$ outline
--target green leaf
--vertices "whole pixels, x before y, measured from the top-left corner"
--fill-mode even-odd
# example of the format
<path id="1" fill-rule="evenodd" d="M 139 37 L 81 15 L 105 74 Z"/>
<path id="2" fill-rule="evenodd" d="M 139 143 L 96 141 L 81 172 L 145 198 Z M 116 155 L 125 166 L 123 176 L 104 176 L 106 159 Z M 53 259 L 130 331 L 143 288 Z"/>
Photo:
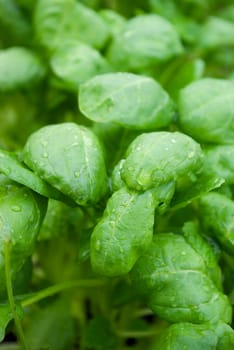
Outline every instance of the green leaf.
<path id="1" fill-rule="evenodd" d="M 210 192 L 200 198 L 199 205 L 199 215 L 208 235 L 215 237 L 221 245 L 223 249 L 230 253 L 232 256 L 234 253 L 234 220 L 233 222 L 234 214 L 234 202 L 230 199 L 220 193 Z"/>
<path id="2" fill-rule="evenodd" d="M 34 311 L 30 316 L 30 321 L 27 326 L 25 330 L 25 334 L 26 340 L 31 350 L 43 349 L 58 350 L 63 350 L 72 349 L 73 344 L 75 337 L 75 323 L 72 317 L 70 308 L 69 307 L 69 301 L 65 299 L 64 300 L 60 298 L 55 301 L 50 303 L 42 308 Z"/>
<path id="3" fill-rule="evenodd" d="M 0 0 L 0 22 L 1 40 L 3 37 L 4 43 L 5 41 L 8 47 L 9 42 L 12 45 L 21 44 L 25 45 L 26 42 L 30 41 L 31 32 L 31 28 L 30 24 L 27 20 L 26 17 L 19 7 L 16 0 Z"/>
<path id="4" fill-rule="evenodd" d="M 97 316 L 89 322 L 84 336 L 84 344 L 86 349 L 99 350 L 112 350 L 117 349 L 117 338 L 108 319 L 107 319 L 102 316 Z"/>
<path id="5" fill-rule="evenodd" d="M 226 184 L 233 184 L 234 182 L 234 146 L 232 145 L 218 145 L 216 146 L 212 146 L 204 148 L 204 150 L 206 157 L 206 161 L 209 166 L 215 174 L 224 179 Z"/>
<path id="6" fill-rule="evenodd" d="M 150 307 L 157 315 L 170 322 L 182 322 L 203 323 L 207 321 L 213 322 L 222 321 L 228 323 L 231 317 L 231 311 L 228 298 L 218 290 L 213 282 L 207 273 L 207 268 L 206 263 L 200 255 L 189 243 L 183 236 L 171 233 L 160 233 L 155 235 L 154 241 L 145 253 L 138 259 L 131 272 L 131 279 L 134 287 L 143 293 Z M 207 244 L 204 240 L 203 244 Z"/>
<path id="7" fill-rule="evenodd" d="M 108 72 L 112 69 L 104 58 L 99 52 L 85 44 L 77 42 L 71 42 L 60 45 L 53 55 L 50 62 L 51 68 L 56 78 L 55 80 L 55 84 L 60 87 L 65 89 L 65 90 L 77 92 L 78 86 L 83 82 L 96 75 Z"/>
<path id="8" fill-rule="evenodd" d="M 208 50 L 217 50 L 223 47 L 230 46 L 234 47 L 234 23 L 230 21 L 222 19 L 218 17 L 208 17 L 204 24 L 201 28 L 201 31 L 197 45 Z"/>
<path id="9" fill-rule="evenodd" d="M 110 73 L 97 76 L 80 85 L 79 96 L 79 106 L 82 113 L 88 118 L 94 121 L 104 123 L 113 122 L 124 127 L 135 129 L 156 129 L 167 126 L 172 122 L 175 112 L 173 103 L 169 96 L 157 82 L 151 78 L 128 73 Z"/>
<path id="10" fill-rule="evenodd" d="M 124 27 L 126 23 L 126 18 L 122 16 L 118 13 L 110 9 L 104 8 L 106 9 L 102 9 L 99 11 L 99 15 L 101 16 L 108 26 L 112 34 L 112 36 L 114 36 L 120 32 Z"/>
<path id="11" fill-rule="evenodd" d="M 0 173 L 2 173 L 7 177 L 12 180 L 29 188 L 43 196 L 57 200 L 65 202 L 69 205 L 73 206 L 76 204 L 70 198 L 65 196 L 60 192 L 41 179 L 40 177 L 27 168 L 26 168 L 24 164 L 19 161 L 19 157 L 16 154 L 9 152 L 0 149 Z"/>
<path id="12" fill-rule="evenodd" d="M 216 325 L 205 324 L 199 325 L 194 324 L 190 323 L 179 323 L 169 326 L 160 336 L 153 344 L 150 348 L 150 350 L 179 350 L 183 349 L 190 350 L 198 350 L 202 349 L 207 350 L 229 350 L 233 348 L 234 342 L 234 334 L 233 329 L 229 326 L 221 322 Z"/>
<path id="13" fill-rule="evenodd" d="M 172 210 L 175 210 L 179 208 L 184 207 L 190 203 L 195 199 L 199 198 L 203 195 L 213 190 L 217 189 L 224 184 L 225 180 L 224 178 L 215 173 L 213 168 L 209 167 L 204 159 L 204 163 L 206 163 L 199 174 L 195 177 L 191 177 L 187 182 L 185 186 L 176 190 L 173 198 L 170 205 Z"/>
<path id="14" fill-rule="evenodd" d="M 227 144 L 234 144 L 234 101 L 234 83 L 231 81 L 221 79 L 205 78 L 190 84 L 181 90 L 178 103 L 179 111 L 179 125 L 184 132 L 193 137 L 200 142 Z"/>
<path id="15" fill-rule="evenodd" d="M 46 211 L 47 203 L 46 199 L 38 195 L 27 188 L 15 184 L 8 180 L 1 179 L 0 196 L 0 243 L 1 241 L 0 250 L 0 280 L 5 281 L 4 248 L 4 242 L 9 241 L 11 245 L 11 265 L 13 277 L 14 277 L 25 261 L 32 253 L 34 248 L 38 232 Z M 5 288 L 4 283 L 1 283 L 0 290 Z"/>
<path id="16" fill-rule="evenodd" d="M 0 304 L 0 341 L 1 343 L 4 339 L 5 335 L 5 331 L 8 324 L 13 317 L 10 307 L 8 304 Z"/>
<path id="17" fill-rule="evenodd" d="M 24 148 L 23 155 L 24 162 L 43 179 L 63 193 L 73 199 L 77 204 L 82 205 L 98 202 L 105 193 L 107 189 L 107 179 L 106 172 L 102 150 L 98 140 L 91 130 L 85 127 L 72 123 L 61 123 L 61 124 L 45 126 L 34 133 L 30 136 Z"/>
<path id="18" fill-rule="evenodd" d="M 48 2 L 47 0 L 39 0 L 36 5 L 34 21 L 37 41 L 51 52 L 63 42 L 74 40 L 78 40 L 99 49 L 105 45 L 109 35 L 109 31 L 107 26 L 103 19 L 95 12 L 90 8 L 86 7 L 76 0 L 53 0 Z"/>
<path id="19" fill-rule="evenodd" d="M 193 222 L 189 221 L 191 222 L 187 222 L 183 225 L 182 232 L 183 230 L 183 235 L 188 244 L 190 244 L 193 249 L 200 255 L 204 262 L 207 268 L 207 273 L 212 280 L 213 282 L 219 290 L 222 290 L 222 275 L 221 270 L 218 264 L 217 257 L 214 253 L 213 249 L 210 245 L 206 244 L 204 244 L 204 240 L 200 234 L 199 233 L 199 229 L 197 225 Z"/>
<path id="20" fill-rule="evenodd" d="M 107 56 L 111 63 L 119 70 L 124 70 L 141 71 L 146 68 L 153 66 L 158 63 L 167 61 L 169 59 L 182 53 L 183 49 L 178 34 L 171 24 L 164 18 L 154 14 L 145 14 L 134 17 L 129 20 L 121 32 L 117 33 L 107 52 Z"/>
<path id="21" fill-rule="evenodd" d="M 201 79 L 203 75 L 205 67 L 205 61 L 195 58 L 197 59 L 183 57 L 176 60 L 174 60 L 165 68 L 160 76 L 160 81 L 163 86 L 174 100 L 177 101 L 180 90 L 191 82 Z"/>
<path id="22" fill-rule="evenodd" d="M 45 74 L 45 68 L 39 58 L 33 52 L 28 49 L 21 47 L 13 47 L 0 51 L 0 92 L 4 92 L 13 90 L 24 87 L 30 87 L 35 84 L 41 81 Z"/>
<path id="23" fill-rule="evenodd" d="M 124 187 L 111 196 L 108 202 L 102 218 L 94 229 L 91 238 L 91 263 L 94 271 L 103 275 L 110 276 L 116 276 L 128 273 L 131 269 L 136 261 L 139 257 L 151 243 L 153 235 L 153 230 L 155 203 L 151 192 L 138 193 L 129 191 Z"/>
<path id="24" fill-rule="evenodd" d="M 139 191 L 145 190 L 172 182 L 176 182 L 176 187 L 183 189 L 186 185 L 189 178 L 196 178 L 196 176 L 200 171 L 203 164 L 203 159 L 204 157 L 199 144 L 187 135 L 177 132 L 170 132 L 162 131 L 142 134 L 135 139 L 130 145 L 126 154 L 126 159 L 122 167 L 121 176 L 127 185 L 129 187 Z"/>

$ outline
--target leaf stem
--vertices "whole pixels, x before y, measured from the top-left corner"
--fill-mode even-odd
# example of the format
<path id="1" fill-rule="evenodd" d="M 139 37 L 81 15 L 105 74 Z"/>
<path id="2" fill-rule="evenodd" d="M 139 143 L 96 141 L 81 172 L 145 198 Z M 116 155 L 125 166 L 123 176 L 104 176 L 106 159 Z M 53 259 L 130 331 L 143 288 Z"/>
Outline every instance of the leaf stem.
<path id="1" fill-rule="evenodd" d="M 22 307 L 25 307 L 37 302 L 43 299 L 58 293 L 65 290 L 76 287 L 81 288 L 89 288 L 102 286 L 106 284 L 106 281 L 101 279 L 85 279 L 87 280 L 82 280 L 68 281 L 58 284 L 49 287 L 39 291 L 27 298 L 21 302 Z"/>
<path id="2" fill-rule="evenodd" d="M 122 337 L 123 338 L 143 338 L 155 336 L 155 334 L 157 334 L 156 330 L 138 331 L 137 329 L 136 331 L 132 330 L 118 330 L 117 332 L 118 336 Z"/>
<path id="3" fill-rule="evenodd" d="M 7 241 L 4 241 L 4 249 L 5 269 L 5 274 L 6 282 L 7 294 L 10 307 L 15 323 L 16 329 L 17 334 L 19 338 L 19 340 L 24 350 L 29 350 L 28 346 L 27 346 L 22 326 L 20 320 L 20 319 L 17 313 L 16 306 L 13 293 L 13 290 L 11 278 L 11 270 L 10 247 L 11 243 L 9 240 L 5 240 Z"/>

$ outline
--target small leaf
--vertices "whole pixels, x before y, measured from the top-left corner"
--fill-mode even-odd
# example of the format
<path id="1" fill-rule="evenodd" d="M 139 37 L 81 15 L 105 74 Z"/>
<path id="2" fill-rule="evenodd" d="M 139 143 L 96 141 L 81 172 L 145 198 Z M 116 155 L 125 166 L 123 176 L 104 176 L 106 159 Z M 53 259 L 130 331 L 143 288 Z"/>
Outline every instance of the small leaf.
<path id="1" fill-rule="evenodd" d="M 103 19 L 94 11 L 75 0 L 55 0 L 51 1 L 43 0 L 39 0 L 36 5 L 34 22 L 37 40 L 50 51 L 51 51 L 60 46 L 60 43 L 72 40 L 78 40 L 99 49 L 103 47 L 108 39 L 109 35 L 108 27 Z"/>
<path id="2" fill-rule="evenodd" d="M 0 304 L 0 342 L 4 340 L 5 335 L 5 331 L 8 324 L 13 317 L 12 312 L 11 314 L 10 306 L 7 304 Z"/>
<path id="3" fill-rule="evenodd" d="M 23 158 L 25 163 L 38 175 L 44 180 L 75 201 L 78 205 L 85 205 L 88 203 L 94 203 L 100 200 L 107 190 L 107 177 L 102 149 L 97 138 L 94 133 L 87 128 L 73 123 L 60 123 L 62 124 L 49 125 L 42 128 L 31 134 L 23 150 Z"/>
<path id="4" fill-rule="evenodd" d="M 155 14 L 147 14 L 143 15 L 140 15 L 133 18 L 128 21 L 121 32 L 117 33 L 113 41 L 108 50 L 107 57 L 112 64 L 119 70 L 125 70 L 140 71 L 146 68 L 153 66 L 158 63 L 167 61 L 169 59 L 182 53 L 183 49 L 178 34 L 171 24 L 166 19 Z"/>
<path id="5" fill-rule="evenodd" d="M 111 70 L 109 65 L 105 59 L 99 52 L 85 44 L 77 42 L 66 43 L 59 46 L 59 47 L 52 56 L 50 64 L 53 72 L 56 78 L 54 83 L 58 86 L 67 90 L 77 92 L 79 84 L 87 80 L 96 75 L 108 72 Z"/>
<path id="6" fill-rule="evenodd" d="M 0 51 L 0 92 L 4 92 L 13 90 L 24 87 L 29 87 L 32 85 L 41 81 L 45 73 L 45 69 L 38 57 L 33 52 L 28 49 L 21 47 L 13 47 Z"/>
<path id="7" fill-rule="evenodd" d="M 16 154 L 0 149 L 0 173 L 3 173 L 5 176 L 14 181 L 29 188 L 43 196 L 67 203 L 69 205 L 73 206 L 76 204 L 70 198 L 65 196 L 60 192 L 41 179 L 41 178 L 29 169 L 22 163 L 19 161 L 19 157 Z"/>
<path id="8" fill-rule="evenodd" d="M 201 28 L 201 30 L 199 38 L 198 45 L 208 50 L 216 49 L 223 47 L 230 46 L 234 47 L 234 23 L 231 21 L 225 20 L 221 18 L 217 17 L 208 17 L 207 19 Z"/>
<path id="9" fill-rule="evenodd" d="M 154 214 L 155 206 L 154 199 L 151 192 L 147 191 L 143 193 L 131 192 L 124 187 L 112 195 L 108 202 L 102 218 L 95 227 L 91 237 L 91 263 L 93 268 L 96 272 L 106 276 L 116 276 L 128 273 L 131 269 L 139 257 L 151 243 L 153 235 Z"/>
<path id="10" fill-rule="evenodd" d="M 108 319 L 107 319 L 102 316 L 97 316 L 97 317 L 91 320 L 88 325 L 84 336 L 84 343 L 87 349 L 94 350 L 112 350 L 117 349 L 117 338 Z"/>
<path id="11" fill-rule="evenodd" d="M 34 350 L 41 349 L 61 350 L 65 350 L 72 349 L 73 344 L 75 337 L 75 324 L 72 318 L 70 310 L 68 306 L 68 300 L 64 300 L 60 298 L 55 301 L 50 303 L 42 308 L 35 311 L 30 315 L 30 321 L 25 329 L 25 334 L 26 340 L 29 345 L 30 349 Z"/>
<path id="12" fill-rule="evenodd" d="M 224 144 L 234 144 L 234 85 L 233 81 L 213 78 L 205 78 L 187 85 L 180 93 L 178 106 L 179 108 L 179 125 L 183 131 L 200 142 Z"/>
<path id="13" fill-rule="evenodd" d="M 176 183 L 176 189 L 181 188 L 182 191 L 186 186 L 190 178 L 195 178 L 199 173 L 203 164 L 204 155 L 199 144 L 195 142 L 192 138 L 184 134 L 177 132 L 171 132 L 161 131 L 159 132 L 155 132 L 142 134 L 136 138 L 130 145 L 126 153 L 126 158 L 121 170 L 121 176 L 129 188 L 139 191 L 144 191 L 150 188 L 157 188 L 162 185 L 168 184 L 173 181 Z"/>
<path id="14" fill-rule="evenodd" d="M 0 183 L 0 262 L 0 281 L 1 279 L 0 290 L 4 288 L 5 275 L 4 248 L 4 243 L 7 241 L 11 242 L 11 266 L 13 278 L 22 266 L 27 258 L 32 254 L 41 223 L 45 214 L 47 206 L 47 200 L 33 192 L 27 188 L 14 183 L 4 178 Z"/>

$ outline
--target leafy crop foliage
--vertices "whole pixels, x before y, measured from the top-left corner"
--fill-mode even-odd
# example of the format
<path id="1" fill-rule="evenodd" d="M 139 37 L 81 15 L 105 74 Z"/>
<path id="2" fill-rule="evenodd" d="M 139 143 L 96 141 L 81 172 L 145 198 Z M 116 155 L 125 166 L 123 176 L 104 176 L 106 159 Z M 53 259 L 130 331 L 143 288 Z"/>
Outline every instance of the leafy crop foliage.
<path id="1" fill-rule="evenodd" d="M 234 301 L 234 62 L 234 6 L 232 0 L 136 0 L 0 0 L 0 343 L 1 350 L 202 350 L 230 350 L 234 348 L 232 312 Z"/>

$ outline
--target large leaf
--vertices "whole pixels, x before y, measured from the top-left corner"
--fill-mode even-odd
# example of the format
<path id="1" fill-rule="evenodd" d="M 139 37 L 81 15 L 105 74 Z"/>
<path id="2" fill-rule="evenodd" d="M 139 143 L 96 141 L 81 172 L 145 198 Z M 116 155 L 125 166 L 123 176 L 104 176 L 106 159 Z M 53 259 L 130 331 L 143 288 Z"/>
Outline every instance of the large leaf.
<path id="1" fill-rule="evenodd" d="M 157 129 L 169 125 L 172 121 L 175 113 L 174 109 L 174 105 L 166 91 L 154 80 L 150 78 L 138 75 L 127 73 L 111 73 L 97 76 L 80 85 L 79 98 L 79 105 L 80 109 L 85 116 L 94 121 L 103 123 L 112 122 L 128 128 L 137 129 Z"/>

